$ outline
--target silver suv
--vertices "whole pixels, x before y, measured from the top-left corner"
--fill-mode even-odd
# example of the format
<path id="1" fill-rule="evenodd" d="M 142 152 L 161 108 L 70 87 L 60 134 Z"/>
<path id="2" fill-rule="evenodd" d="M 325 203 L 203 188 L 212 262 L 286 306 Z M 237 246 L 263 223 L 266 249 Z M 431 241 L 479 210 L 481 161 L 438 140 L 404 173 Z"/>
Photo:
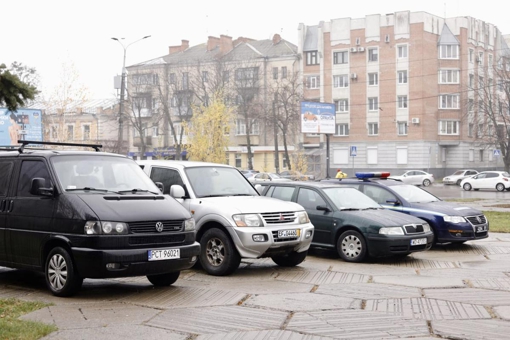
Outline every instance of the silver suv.
<path id="1" fill-rule="evenodd" d="M 298 204 L 261 196 L 250 183 L 236 168 L 221 164 L 184 161 L 151 160 L 137 162 L 152 179 L 163 188 L 163 192 L 177 199 L 184 207 L 190 211 L 196 222 L 196 239 L 201 245 L 200 263 L 206 272 L 213 275 L 228 275 L 237 269 L 242 258 L 254 258 L 271 257 L 274 262 L 281 266 L 295 266 L 301 263 L 305 258 L 313 236 L 314 229 L 304 208 Z"/>

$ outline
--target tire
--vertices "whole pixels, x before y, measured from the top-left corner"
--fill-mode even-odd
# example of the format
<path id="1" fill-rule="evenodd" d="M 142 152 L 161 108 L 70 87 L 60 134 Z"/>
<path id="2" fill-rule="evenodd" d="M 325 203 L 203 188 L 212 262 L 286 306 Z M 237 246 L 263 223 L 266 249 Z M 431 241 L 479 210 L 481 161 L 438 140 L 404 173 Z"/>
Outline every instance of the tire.
<path id="1" fill-rule="evenodd" d="M 462 180 L 458 179 L 460 180 L 457 180 L 456 185 L 460 186 Z"/>
<path id="2" fill-rule="evenodd" d="M 176 271 L 178 272 L 173 272 L 169 273 L 154 275 L 147 275 L 147 279 L 155 286 L 160 287 L 164 287 L 169 286 L 176 282 L 179 277 L 180 273 L 180 271 Z"/>
<path id="3" fill-rule="evenodd" d="M 225 276 L 234 272 L 239 266 L 241 258 L 237 250 L 228 235 L 223 231 L 217 228 L 213 228 L 206 231 L 200 240 L 201 249 L 200 258 L 201 266 L 208 274 L 218 276 Z"/>
<path id="4" fill-rule="evenodd" d="M 505 191 L 505 187 L 504 184 L 500 183 L 499 182 L 496 186 L 496 190 L 500 192 L 501 192 Z"/>
<path id="5" fill-rule="evenodd" d="M 337 251 L 340 256 L 344 261 L 349 262 L 361 262 L 365 260 L 367 256 L 367 248 L 366 243 L 363 237 L 359 232 L 352 230 L 348 230 L 341 234 L 337 242 Z"/>
<path id="6" fill-rule="evenodd" d="M 469 183 L 465 183 L 463 186 L 463 188 L 465 191 L 469 191 L 473 188 L 472 187 Z"/>
<path id="7" fill-rule="evenodd" d="M 307 251 L 301 252 L 299 253 L 294 251 L 286 255 L 278 256 L 273 256 L 271 257 L 274 262 L 279 266 L 284 267 L 293 267 L 298 265 L 304 261 L 307 255 Z"/>
<path id="8" fill-rule="evenodd" d="M 45 264 L 45 278 L 48 289 L 52 292 L 53 295 L 61 297 L 65 297 L 73 295 L 79 291 L 84 280 L 78 275 L 71 256 L 65 248 L 59 247 L 55 247 L 50 252 L 47 257 Z"/>
<path id="9" fill-rule="evenodd" d="M 431 185 L 431 181 L 429 179 L 425 179 L 424 181 L 423 179 L 423 186 L 427 187 Z"/>

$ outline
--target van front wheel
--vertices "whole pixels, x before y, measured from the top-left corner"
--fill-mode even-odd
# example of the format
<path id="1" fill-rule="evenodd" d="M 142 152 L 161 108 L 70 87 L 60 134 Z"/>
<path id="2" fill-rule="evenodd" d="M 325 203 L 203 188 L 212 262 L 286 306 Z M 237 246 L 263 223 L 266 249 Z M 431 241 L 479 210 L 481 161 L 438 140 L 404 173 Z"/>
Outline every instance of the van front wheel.
<path id="1" fill-rule="evenodd" d="M 208 274 L 218 276 L 224 276 L 233 273 L 239 266 L 241 258 L 231 239 L 229 237 L 223 230 L 217 228 L 213 228 L 206 231 L 200 240 L 201 249 L 200 258 L 200 262 L 202 267 Z"/>
<path id="2" fill-rule="evenodd" d="M 47 257 L 45 265 L 45 277 L 47 286 L 55 296 L 64 297 L 73 295 L 82 287 L 83 279 L 78 275 L 71 257 L 67 250 L 61 247 L 56 247 L 51 250 Z"/>
<path id="3" fill-rule="evenodd" d="M 154 275 L 147 275 L 147 279 L 155 286 L 160 287 L 169 286 L 176 282 L 179 277 L 180 273 L 180 271 L 169 273 Z"/>

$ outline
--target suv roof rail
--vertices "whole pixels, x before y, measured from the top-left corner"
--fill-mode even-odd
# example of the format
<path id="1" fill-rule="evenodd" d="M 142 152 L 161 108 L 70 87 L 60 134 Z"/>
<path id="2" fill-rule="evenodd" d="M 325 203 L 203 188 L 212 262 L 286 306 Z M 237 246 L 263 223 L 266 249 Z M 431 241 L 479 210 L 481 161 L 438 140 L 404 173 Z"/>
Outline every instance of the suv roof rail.
<path id="1" fill-rule="evenodd" d="M 19 153 L 23 153 L 25 147 L 30 144 L 52 145 L 61 146 L 66 146 L 85 147 L 89 147 L 93 148 L 97 152 L 101 151 L 99 149 L 103 147 L 101 144 L 80 144 L 76 143 L 54 142 L 34 141 L 22 140 L 18 140 L 18 141 L 21 145 L 19 149 L 18 148 Z"/>

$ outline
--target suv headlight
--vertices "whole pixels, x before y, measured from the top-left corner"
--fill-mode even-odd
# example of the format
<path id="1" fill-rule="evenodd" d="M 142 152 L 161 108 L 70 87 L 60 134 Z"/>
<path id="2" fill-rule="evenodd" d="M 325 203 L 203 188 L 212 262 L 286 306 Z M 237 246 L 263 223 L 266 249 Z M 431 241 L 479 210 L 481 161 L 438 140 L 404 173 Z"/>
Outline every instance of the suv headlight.
<path id="1" fill-rule="evenodd" d="M 191 219 L 187 219 L 183 222 L 184 226 L 184 231 L 194 231 L 195 229 L 195 222 L 194 218 L 189 218 Z"/>
<path id="2" fill-rule="evenodd" d="M 263 227 L 264 225 L 262 220 L 258 214 L 240 214 L 236 215 L 232 215 L 233 219 L 238 227 Z"/>
<path id="3" fill-rule="evenodd" d="M 87 221 L 85 225 L 84 230 L 85 234 L 90 235 L 123 235 L 128 234 L 128 228 L 126 223 L 121 222 L 99 221 Z"/>
<path id="4" fill-rule="evenodd" d="M 461 223 L 466 222 L 465 218 L 461 216 L 443 216 L 444 221 L 446 222 L 457 223 Z"/>
<path id="5" fill-rule="evenodd" d="M 379 229 L 379 234 L 390 235 L 404 235 L 404 231 L 403 231 L 402 227 L 383 227 Z"/>
<path id="6" fill-rule="evenodd" d="M 306 211 L 299 211 L 301 212 L 297 212 L 298 222 L 301 224 L 305 224 L 310 222 L 308 215 Z"/>
<path id="7" fill-rule="evenodd" d="M 430 232 L 431 230 L 430 225 L 428 223 L 424 223 L 422 224 L 423 228 L 423 231 L 426 232 Z"/>

